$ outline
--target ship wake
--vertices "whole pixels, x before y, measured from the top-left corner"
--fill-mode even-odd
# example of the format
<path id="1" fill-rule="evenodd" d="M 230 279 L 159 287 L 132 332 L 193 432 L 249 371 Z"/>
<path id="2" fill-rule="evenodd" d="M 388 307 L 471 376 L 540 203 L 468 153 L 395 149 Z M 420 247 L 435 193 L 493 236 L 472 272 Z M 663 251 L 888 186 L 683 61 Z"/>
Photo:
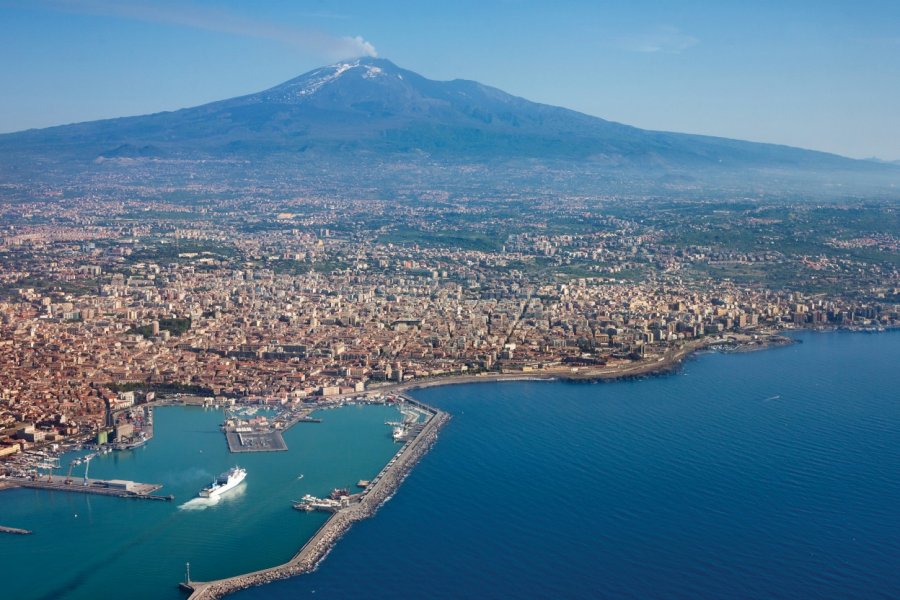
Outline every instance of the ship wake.
<path id="1" fill-rule="evenodd" d="M 200 511 L 209 509 L 221 504 L 226 504 L 243 496 L 246 491 L 246 486 L 242 483 L 237 486 L 229 493 L 224 495 L 207 498 L 201 497 L 196 497 L 178 506 L 178 510 L 195 511 Z"/>

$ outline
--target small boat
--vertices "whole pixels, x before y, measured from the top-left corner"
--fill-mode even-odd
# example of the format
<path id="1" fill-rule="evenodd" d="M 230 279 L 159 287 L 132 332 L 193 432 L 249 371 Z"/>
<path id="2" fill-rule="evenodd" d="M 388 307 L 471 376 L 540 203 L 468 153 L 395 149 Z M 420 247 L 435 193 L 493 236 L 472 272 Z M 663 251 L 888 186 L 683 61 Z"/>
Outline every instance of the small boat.
<path id="1" fill-rule="evenodd" d="M 408 428 L 404 425 L 399 426 L 395 426 L 392 431 L 392 437 L 395 442 L 405 440 L 408 434 Z"/>
<path id="2" fill-rule="evenodd" d="M 329 498 L 324 498 L 320 499 L 307 493 L 301 500 L 292 503 L 294 509 L 307 512 L 316 511 L 333 513 L 339 511 L 343 505 L 341 501 Z"/>
<path id="3" fill-rule="evenodd" d="M 307 512 L 315 511 L 326 512 L 337 512 L 342 506 L 341 502 L 337 500 L 329 498 L 318 498 L 310 494 L 306 494 L 298 501 L 291 503 L 294 509 Z"/>
<path id="4" fill-rule="evenodd" d="M 300 500 L 292 502 L 293 509 L 309 512 L 313 511 L 312 503 L 318 500 L 318 499 L 308 494 L 307 494 Z"/>

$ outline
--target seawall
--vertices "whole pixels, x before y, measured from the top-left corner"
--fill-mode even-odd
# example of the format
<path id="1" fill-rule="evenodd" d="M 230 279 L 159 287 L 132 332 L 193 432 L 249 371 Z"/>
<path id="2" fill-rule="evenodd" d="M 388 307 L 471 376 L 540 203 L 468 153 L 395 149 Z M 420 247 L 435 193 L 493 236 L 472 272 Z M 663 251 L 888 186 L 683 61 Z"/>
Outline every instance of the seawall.
<path id="1" fill-rule="evenodd" d="M 212 582 L 190 582 L 181 586 L 192 592 L 189 600 L 207 600 L 221 598 L 236 591 L 313 571 L 344 533 L 357 521 L 371 517 L 378 509 L 397 489 L 413 467 L 433 445 L 440 430 L 450 418 L 449 414 L 431 408 L 431 417 L 417 436 L 405 444 L 362 494 L 358 502 L 333 514 L 287 563 L 277 566 Z"/>

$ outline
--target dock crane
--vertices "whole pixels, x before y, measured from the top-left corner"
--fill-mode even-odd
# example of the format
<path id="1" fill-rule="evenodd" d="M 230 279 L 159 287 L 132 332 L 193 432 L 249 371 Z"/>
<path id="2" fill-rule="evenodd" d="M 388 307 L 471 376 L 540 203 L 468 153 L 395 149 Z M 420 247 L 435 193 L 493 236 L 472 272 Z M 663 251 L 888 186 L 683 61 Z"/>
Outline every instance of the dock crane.
<path id="1" fill-rule="evenodd" d="M 35 479 L 38 480 L 44 478 L 40 471 L 45 468 L 47 472 L 47 482 L 53 482 L 53 470 L 59 468 L 58 462 L 51 458 L 35 465 Z"/>
<path id="2" fill-rule="evenodd" d="M 70 462 L 65 480 L 64 481 L 65 485 L 70 485 L 72 482 L 72 472 L 75 466 L 81 464 L 83 460 L 76 458 Z"/>
<path id="3" fill-rule="evenodd" d="M 98 453 L 94 453 L 90 454 L 83 457 L 83 461 L 85 465 L 85 470 L 83 480 L 83 485 L 86 486 L 88 485 L 88 475 L 89 471 L 90 461 L 98 455 Z"/>

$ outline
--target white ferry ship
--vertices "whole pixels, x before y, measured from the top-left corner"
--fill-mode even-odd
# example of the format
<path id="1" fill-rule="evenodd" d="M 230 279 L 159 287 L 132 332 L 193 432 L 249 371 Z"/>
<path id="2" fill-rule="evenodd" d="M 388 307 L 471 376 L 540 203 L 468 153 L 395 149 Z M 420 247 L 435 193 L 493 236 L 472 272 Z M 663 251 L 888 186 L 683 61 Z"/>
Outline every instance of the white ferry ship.
<path id="1" fill-rule="evenodd" d="M 246 476 L 246 470 L 239 467 L 235 467 L 221 474 L 213 481 L 211 485 L 200 491 L 199 496 L 205 498 L 211 498 L 216 497 L 229 491 L 242 482 Z"/>

